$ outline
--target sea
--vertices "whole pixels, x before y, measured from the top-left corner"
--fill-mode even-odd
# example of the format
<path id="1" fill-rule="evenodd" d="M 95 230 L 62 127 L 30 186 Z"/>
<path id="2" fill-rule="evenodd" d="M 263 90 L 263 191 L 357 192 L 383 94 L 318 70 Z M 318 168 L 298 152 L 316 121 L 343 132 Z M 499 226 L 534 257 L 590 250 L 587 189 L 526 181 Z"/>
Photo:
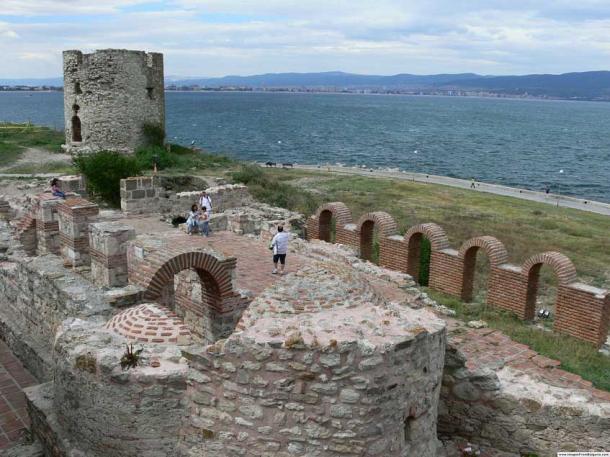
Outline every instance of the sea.
<path id="1" fill-rule="evenodd" d="M 610 203 L 610 103 L 597 102 L 425 96 L 233 92 L 166 92 L 167 134 L 170 141 L 186 145 L 195 145 L 207 151 L 252 161 L 293 162 L 303 164 L 338 164 L 375 169 L 401 170 L 454 177 L 536 190 L 550 186 L 551 192 Z M 0 92 L 0 121 L 29 122 L 63 130 L 63 94 L 58 92 Z"/>

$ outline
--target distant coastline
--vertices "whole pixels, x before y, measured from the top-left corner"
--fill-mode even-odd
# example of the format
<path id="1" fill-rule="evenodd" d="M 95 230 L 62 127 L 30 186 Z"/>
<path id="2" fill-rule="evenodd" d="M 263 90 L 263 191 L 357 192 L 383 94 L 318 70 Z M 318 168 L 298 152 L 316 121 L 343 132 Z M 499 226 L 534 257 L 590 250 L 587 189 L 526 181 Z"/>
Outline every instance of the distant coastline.
<path id="1" fill-rule="evenodd" d="M 252 87 L 234 88 L 226 87 L 212 88 L 175 88 L 165 87 L 165 92 L 206 93 L 235 93 L 304 94 L 366 95 L 405 96 L 473 98 L 515 99 L 522 100 L 587 101 L 608 102 L 610 99 L 586 98 L 569 98 L 544 96 L 509 94 L 479 91 L 429 91 L 371 90 L 355 89 L 351 90 L 341 89 L 332 90 L 328 89 L 302 88 L 256 88 Z M 50 92 L 63 92 L 63 87 L 38 87 L 20 86 L 14 87 L 0 86 L 0 92 L 35 92 L 39 93 Z"/>

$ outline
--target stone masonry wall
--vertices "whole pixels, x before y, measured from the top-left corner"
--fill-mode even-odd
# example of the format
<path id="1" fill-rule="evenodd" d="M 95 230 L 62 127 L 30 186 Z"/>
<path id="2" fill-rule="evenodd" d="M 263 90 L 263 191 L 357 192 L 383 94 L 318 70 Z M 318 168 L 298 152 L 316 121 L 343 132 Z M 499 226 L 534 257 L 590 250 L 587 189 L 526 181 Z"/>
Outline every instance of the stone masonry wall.
<path id="1" fill-rule="evenodd" d="M 67 264 L 74 266 L 88 265 L 90 263 L 89 246 L 89 227 L 91 223 L 95 221 L 99 213 L 99 206 L 82 198 L 69 197 L 57 206 L 60 237 L 60 246 L 61 254 Z"/>
<path id="2" fill-rule="evenodd" d="M 140 355 L 137 366 L 127 370 L 122 369 L 121 362 L 127 341 L 122 337 L 110 334 L 93 325 L 81 324 L 72 326 L 58 337 L 56 348 L 58 356 L 55 370 L 50 412 L 56 415 L 55 432 L 62 447 L 63 455 L 81 455 L 89 457 L 105 457 L 110 455 L 120 457 L 165 457 L 177 455 L 175 450 L 185 416 L 185 406 L 186 380 L 188 368 L 176 346 L 147 346 Z M 136 350 L 141 346 L 134 344 Z"/>
<path id="3" fill-rule="evenodd" d="M 161 213 L 184 217 L 190 210 L 191 205 L 198 202 L 202 191 L 182 192 L 167 191 L 161 184 L 161 180 L 157 177 L 133 177 L 121 180 L 121 208 L 124 213 L 133 214 Z M 245 185 L 222 185 L 205 189 L 212 199 L 212 213 L 218 213 L 233 208 L 244 206 L 253 201 Z"/>
<path id="4" fill-rule="evenodd" d="M 128 274 L 127 253 L 128 243 L 135 238 L 135 229 L 129 225 L 118 223 L 98 223 L 90 225 L 89 239 L 91 262 L 91 274 L 93 282 L 97 285 L 103 287 L 121 287 L 128 284 Z"/>
<path id="5" fill-rule="evenodd" d="M 381 266 L 417 276 L 420 263 L 421 237 L 431 241 L 429 288 L 469 301 L 472 297 L 472 286 L 477 250 L 482 249 L 490 259 L 491 269 L 488 285 L 488 304 L 514 312 L 520 319 L 533 319 L 535 312 L 540 267 L 545 264 L 551 267 L 559 279 L 554 329 L 600 347 L 606 340 L 610 324 L 610 292 L 577 282 L 576 271 L 571 261 L 561 253 L 549 252 L 538 254 L 526 260 L 522 266 L 508 265 L 506 249 L 500 241 L 490 236 L 477 237 L 466 241 L 458 251 L 450 248 L 447 237 L 442 228 L 435 224 L 423 224 L 410 228 L 402 238 L 392 233 L 396 226 L 387 213 L 377 212 L 365 214 L 357 224 L 342 223 L 337 218 L 339 207 L 344 215 L 350 213 L 342 203 L 334 202 L 320 207 L 316 214 L 307 220 L 307 239 L 331 238 L 328 234 L 331 218 L 335 220 L 335 242 L 350 246 L 360 252 L 364 246 L 366 251 L 359 254 L 368 259 L 373 229 L 377 231 L 380 243 L 380 255 L 379 262 Z"/>
<path id="6" fill-rule="evenodd" d="M 81 152 L 87 153 L 103 150 L 109 150 L 127 153 L 133 153 L 136 148 L 144 143 L 143 124 L 148 123 L 165 128 L 165 114 L 163 60 L 163 54 L 138 51 L 108 49 L 85 55 L 79 51 L 64 51 L 64 105 L 66 144 L 67 150 L 74 153 Z"/>
<path id="7" fill-rule="evenodd" d="M 181 445 L 187 456 L 243 455 L 304 456 L 386 455 L 436 457 L 436 439 L 434 432 L 436 402 L 434 397 L 439 385 L 435 373 L 438 369 L 437 348 L 444 344 L 442 336 L 422 335 L 421 339 L 382 352 L 358 343 L 342 344 L 336 347 L 314 348 L 305 346 L 288 348 L 281 344 L 266 345 L 232 337 L 219 354 L 187 353 L 191 368 L 189 391 L 191 421 Z"/>
<path id="8" fill-rule="evenodd" d="M 111 309 L 101 292 L 81 276 L 64 268 L 61 258 L 51 255 L 0 263 L 0 333 L 11 349 L 38 379 L 48 379 L 50 375 L 51 359 L 51 352 L 57 330 L 65 319 L 77 317 L 94 320 L 110 314 Z"/>
<path id="9" fill-rule="evenodd" d="M 496 372 L 486 369 L 469 369 L 464 366 L 464 356 L 448 345 L 439 412 L 439 436 L 442 440 L 447 438 L 469 440 L 480 445 L 489 446 L 513 455 L 537 455 L 541 457 L 556 457 L 557 452 L 594 451 L 607 451 L 610 447 L 610 437 L 606 432 L 610 426 L 610 403 L 587 403 L 578 391 L 542 384 L 523 374 L 518 374 L 507 366 Z"/>

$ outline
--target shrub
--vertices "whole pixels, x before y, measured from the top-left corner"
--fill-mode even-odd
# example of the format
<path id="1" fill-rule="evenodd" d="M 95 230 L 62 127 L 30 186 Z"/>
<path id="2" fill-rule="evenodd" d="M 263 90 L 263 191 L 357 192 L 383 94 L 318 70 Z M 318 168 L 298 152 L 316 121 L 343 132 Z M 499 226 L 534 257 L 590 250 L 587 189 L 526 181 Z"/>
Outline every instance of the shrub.
<path id="1" fill-rule="evenodd" d="M 165 140 L 165 130 L 160 125 L 151 123 L 145 123 L 142 128 L 145 140 L 145 146 L 154 146 L 163 147 Z"/>
<path id="2" fill-rule="evenodd" d="M 153 169 L 153 165 L 156 160 L 157 166 L 159 170 L 171 167 L 175 165 L 177 161 L 174 155 L 161 146 L 149 146 L 138 149 L 136 152 L 136 157 L 138 165 L 141 169 Z"/>
<path id="3" fill-rule="evenodd" d="M 88 188 L 91 193 L 110 205 L 116 207 L 120 206 L 120 180 L 127 177 L 139 175 L 141 170 L 136 157 L 108 151 L 103 151 L 91 154 L 86 154 L 77 155 L 73 160 L 74 165 L 78 172 L 86 177 Z"/>

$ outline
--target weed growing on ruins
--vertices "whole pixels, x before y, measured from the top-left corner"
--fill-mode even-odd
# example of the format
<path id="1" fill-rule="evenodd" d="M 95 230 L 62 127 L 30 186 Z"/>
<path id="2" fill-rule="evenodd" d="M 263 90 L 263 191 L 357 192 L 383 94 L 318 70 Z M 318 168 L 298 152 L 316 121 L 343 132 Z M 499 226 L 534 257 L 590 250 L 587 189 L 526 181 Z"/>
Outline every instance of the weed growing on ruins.
<path id="1" fill-rule="evenodd" d="M 267 171 L 256 165 L 243 165 L 240 169 L 232 174 L 233 181 L 247 185 L 250 192 L 256 199 L 265 203 L 309 215 L 313 213 L 321 203 L 321 199 L 312 193 L 294 186 L 283 181 L 279 178 L 269 174 Z"/>
<path id="2" fill-rule="evenodd" d="M 527 345 L 532 349 L 542 355 L 560 361 L 562 369 L 578 375 L 587 380 L 592 382 L 595 387 L 610 391 L 610 358 L 601 354 L 591 345 L 568 336 L 547 331 L 525 324 L 515 316 L 505 311 L 492 308 L 480 303 L 463 303 L 458 299 L 438 292 L 427 290 L 426 292 L 437 302 L 455 310 L 458 318 L 465 321 L 484 320 L 492 328 L 498 329 L 515 341 Z"/>
<path id="3" fill-rule="evenodd" d="M 143 348 L 141 348 L 135 351 L 133 349 L 133 344 L 131 344 L 126 346 L 126 351 L 121 358 L 120 364 L 122 369 L 126 370 L 137 367 L 140 359 Z"/>
<path id="4" fill-rule="evenodd" d="M 138 176 L 141 170 L 136 157 L 109 151 L 103 151 L 85 155 L 76 155 L 73 160 L 74 165 L 78 172 L 86 177 L 89 192 L 111 206 L 118 207 L 120 204 L 120 180 L 132 176 Z"/>

